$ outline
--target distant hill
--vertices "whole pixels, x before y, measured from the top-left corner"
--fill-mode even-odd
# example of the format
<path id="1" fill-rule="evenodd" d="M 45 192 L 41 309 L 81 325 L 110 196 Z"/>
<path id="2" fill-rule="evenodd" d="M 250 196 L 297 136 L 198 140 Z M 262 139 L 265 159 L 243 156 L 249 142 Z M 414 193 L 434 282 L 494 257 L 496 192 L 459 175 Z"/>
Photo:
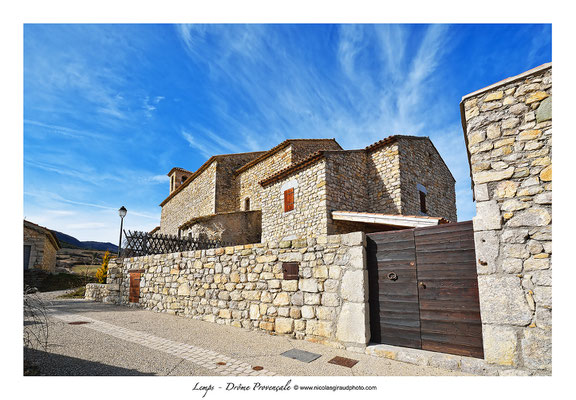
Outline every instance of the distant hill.
<path id="1" fill-rule="evenodd" d="M 62 248 L 70 248 L 85 249 L 107 251 L 105 250 L 115 253 L 118 251 L 118 247 L 113 244 L 108 242 L 88 241 L 80 241 L 72 236 L 56 231 L 52 230 L 52 231 L 59 241 Z"/>

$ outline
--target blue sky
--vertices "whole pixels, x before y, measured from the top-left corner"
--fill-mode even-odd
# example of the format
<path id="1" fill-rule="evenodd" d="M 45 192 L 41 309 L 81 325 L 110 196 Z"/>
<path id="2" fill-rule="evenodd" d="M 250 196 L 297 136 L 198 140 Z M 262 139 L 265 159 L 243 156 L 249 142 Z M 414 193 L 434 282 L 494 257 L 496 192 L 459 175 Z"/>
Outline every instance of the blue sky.
<path id="1" fill-rule="evenodd" d="M 134 25 L 37 25 L 24 25 L 24 216 L 35 223 L 73 235 L 79 239 L 117 242 L 119 220 L 117 209 L 123 205 L 129 210 L 124 225 L 129 229 L 148 230 L 160 224 L 160 202 L 169 194 L 167 173 L 174 165 L 194 171 L 213 154 L 265 150 L 288 138 L 336 138 L 345 149 L 358 149 L 392 134 L 429 135 L 455 176 L 459 220 L 469 220 L 475 215 L 458 104 L 462 96 L 551 60 L 551 25 L 510 24 L 394 25 L 300 25 Z"/>

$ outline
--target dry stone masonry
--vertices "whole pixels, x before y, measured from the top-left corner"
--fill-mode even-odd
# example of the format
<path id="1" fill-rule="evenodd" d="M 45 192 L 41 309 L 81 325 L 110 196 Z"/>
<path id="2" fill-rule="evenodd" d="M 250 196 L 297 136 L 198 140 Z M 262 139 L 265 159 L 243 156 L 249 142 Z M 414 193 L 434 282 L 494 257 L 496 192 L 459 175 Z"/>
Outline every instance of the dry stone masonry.
<path id="1" fill-rule="evenodd" d="M 85 297 L 93 300 L 127 304 L 129 291 L 129 271 L 142 270 L 140 286 L 140 306 L 146 309 L 194 318 L 249 329 L 256 329 L 364 352 L 369 336 L 368 292 L 364 232 L 343 235 L 323 236 L 313 239 L 262 243 L 188 252 L 158 255 L 111 261 L 107 286 L 90 285 Z M 284 262 L 297 262 L 299 266 L 298 279 L 284 279 L 283 266 Z"/>
<path id="2" fill-rule="evenodd" d="M 474 193 L 477 206 L 477 215 L 474 222 L 479 290 L 486 361 L 490 364 L 507 367 L 519 374 L 551 374 L 552 246 L 552 69 L 550 63 L 464 97 L 461 105 L 464 117 L 463 122 L 469 154 Z"/>

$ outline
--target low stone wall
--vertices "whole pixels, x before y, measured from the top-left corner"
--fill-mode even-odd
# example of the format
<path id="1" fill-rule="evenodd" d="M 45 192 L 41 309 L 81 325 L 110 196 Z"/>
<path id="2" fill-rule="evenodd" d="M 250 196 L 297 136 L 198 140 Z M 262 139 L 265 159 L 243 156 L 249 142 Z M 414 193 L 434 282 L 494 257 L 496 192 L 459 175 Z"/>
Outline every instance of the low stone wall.
<path id="1" fill-rule="evenodd" d="M 85 299 L 107 303 L 113 303 L 117 302 L 118 298 L 118 285 L 106 284 L 91 283 L 86 285 Z"/>
<path id="2" fill-rule="evenodd" d="M 131 258 L 110 262 L 108 283 L 121 289 L 116 295 L 116 302 L 128 305 L 129 271 L 142 270 L 140 288 L 140 307 L 159 312 L 165 312 L 248 329 L 256 329 L 359 351 L 364 351 L 369 338 L 368 291 L 364 232 L 319 237 L 314 239 L 261 243 L 214 249 Z M 299 280 L 284 279 L 283 262 L 299 262 Z"/>

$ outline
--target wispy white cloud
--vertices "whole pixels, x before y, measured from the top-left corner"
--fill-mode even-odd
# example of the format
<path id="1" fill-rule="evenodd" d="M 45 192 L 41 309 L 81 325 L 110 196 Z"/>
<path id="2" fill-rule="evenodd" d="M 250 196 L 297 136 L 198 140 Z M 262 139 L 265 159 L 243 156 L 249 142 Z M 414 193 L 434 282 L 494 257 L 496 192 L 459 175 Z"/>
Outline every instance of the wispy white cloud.
<path id="1" fill-rule="evenodd" d="M 58 134 L 66 137 L 82 139 L 87 138 L 91 138 L 101 140 L 112 140 L 112 137 L 99 133 L 82 130 L 75 129 L 57 125 L 52 124 L 48 124 L 37 121 L 32 120 L 24 119 L 24 124 L 27 125 L 43 128 L 52 133 Z"/>

